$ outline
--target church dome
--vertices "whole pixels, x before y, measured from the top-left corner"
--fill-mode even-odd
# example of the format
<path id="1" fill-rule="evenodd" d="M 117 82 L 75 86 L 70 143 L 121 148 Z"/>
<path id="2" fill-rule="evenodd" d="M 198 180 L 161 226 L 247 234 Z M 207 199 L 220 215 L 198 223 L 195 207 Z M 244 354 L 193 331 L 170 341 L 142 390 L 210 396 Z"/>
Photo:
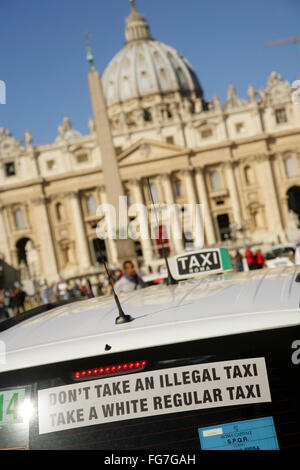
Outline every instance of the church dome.
<path id="1" fill-rule="evenodd" d="M 196 75 L 191 65 L 176 49 L 155 40 L 151 37 L 149 27 L 144 17 L 137 10 L 132 0 L 130 16 L 126 20 L 126 28 L 125 32 L 126 40 L 125 46 L 110 62 L 103 74 L 102 83 L 108 106 L 129 100 L 152 94 L 163 94 L 173 92 L 178 92 L 196 97 L 202 97 L 202 90 Z"/>

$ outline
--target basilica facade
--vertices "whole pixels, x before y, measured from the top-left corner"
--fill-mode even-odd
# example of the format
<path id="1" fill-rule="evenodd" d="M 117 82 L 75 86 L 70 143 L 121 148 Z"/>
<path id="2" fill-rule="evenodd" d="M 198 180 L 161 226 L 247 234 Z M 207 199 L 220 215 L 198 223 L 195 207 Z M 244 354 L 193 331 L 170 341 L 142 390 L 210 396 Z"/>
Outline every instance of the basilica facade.
<path id="1" fill-rule="evenodd" d="M 145 18 L 132 3 L 130 15 L 126 20 L 125 45 L 108 65 L 102 76 L 102 86 L 105 97 L 112 139 L 123 189 L 129 204 L 140 203 L 150 207 L 147 179 L 151 182 L 152 194 L 155 201 L 168 204 L 204 204 L 204 246 L 235 246 L 239 243 L 261 243 L 261 247 L 268 248 L 271 244 L 288 241 L 299 228 L 300 202 L 300 105 L 294 97 L 296 91 L 278 73 L 272 72 L 261 89 L 257 90 L 250 84 L 247 101 L 239 97 L 233 85 L 229 85 L 226 103 L 221 103 L 217 94 L 207 101 L 200 83 L 191 65 L 177 50 L 154 39 Z M 0 128 L 0 255 L 2 262 L 25 279 L 55 281 L 61 278 L 73 278 L 102 271 L 101 255 L 105 254 L 111 266 L 117 266 L 120 262 L 112 240 L 100 240 L 95 232 L 99 219 L 96 213 L 98 205 L 107 202 L 107 187 L 113 182 L 105 178 L 103 170 L 103 155 L 97 139 L 94 119 L 89 120 L 90 134 L 82 135 L 73 128 L 70 120 L 65 117 L 58 129 L 57 140 L 49 144 L 35 146 L 33 136 L 26 130 L 23 141 L 17 141 L 7 129 Z M 142 265 L 156 267 L 159 263 L 161 251 L 157 240 L 141 239 L 134 242 L 137 257 Z M 186 246 L 185 238 L 174 238 L 171 230 L 167 243 L 171 255 L 184 251 Z M 199 246 L 201 236 L 197 232 L 189 246 Z"/>

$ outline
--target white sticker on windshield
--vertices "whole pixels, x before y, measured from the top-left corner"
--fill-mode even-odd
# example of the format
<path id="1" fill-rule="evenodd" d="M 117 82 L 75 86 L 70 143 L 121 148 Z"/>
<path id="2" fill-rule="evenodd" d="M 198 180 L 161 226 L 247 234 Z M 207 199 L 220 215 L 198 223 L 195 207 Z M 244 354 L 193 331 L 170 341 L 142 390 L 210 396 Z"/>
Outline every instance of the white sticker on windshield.
<path id="1" fill-rule="evenodd" d="M 63 430 L 138 418 L 210 408 L 266 402 L 271 401 L 267 372 L 264 358 L 253 358 L 241 360 L 192 365 L 120 376 L 47 389 L 38 391 L 39 434 L 43 434 Z"/>

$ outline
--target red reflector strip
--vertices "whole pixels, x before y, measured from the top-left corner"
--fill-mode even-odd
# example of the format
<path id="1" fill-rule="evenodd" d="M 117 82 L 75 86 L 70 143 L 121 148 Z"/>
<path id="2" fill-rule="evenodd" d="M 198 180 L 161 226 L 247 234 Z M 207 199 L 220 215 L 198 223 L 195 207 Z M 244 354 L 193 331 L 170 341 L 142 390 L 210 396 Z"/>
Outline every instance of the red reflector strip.
<path id="1" fill-rule="evenodd" d="M 110 366 L 90 369 L 79 371 L 73 372 L 73 378 L 77 380 L 84 380 L 94 378 L 105 377 L 113 375 L 118 375 L 123 373 L 127 373 L 135 371 L 144 369 L 146 365 L 146 361 L 133 361 L 129 363 L 119 364 Z"/>
<path id="2" fill-rule="evenodd" d="M 166 279 L 165 278 L 161 278 L 159 279 L 155 279 L 153 282 L 154 284 L 162 282 Z"/>

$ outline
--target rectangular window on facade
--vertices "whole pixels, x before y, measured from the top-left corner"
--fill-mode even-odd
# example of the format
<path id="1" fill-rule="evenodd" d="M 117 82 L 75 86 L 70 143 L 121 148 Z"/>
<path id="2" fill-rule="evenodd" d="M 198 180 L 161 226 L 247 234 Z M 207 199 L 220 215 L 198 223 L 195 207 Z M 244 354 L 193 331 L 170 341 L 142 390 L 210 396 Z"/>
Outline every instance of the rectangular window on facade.
<path id="1" fill-rule="evenodd" d="M 284 108 L 280 108 L 280 109 L 275 110 L 276 123 L 279 124 L 285 123 L 287 122 L 287 118 L 286 111 Z"/>
<path id="2" fill-rule="evenodd" d="M 203 139 L 211 137 L 213 134 L 212 129 L 206 129 L 201 132 L 201 136 Z"/>
<path id="3" fill-rule="evenodd" d="M 14 162 L 8 162 L 6 163 L 5 164 L 5 175 L 8 177 L 16 175 L 15 166 Z"/>
<path id="4" fill-rule="evenodd" d="M 166 143 L 170 144 L 174 144 L 174 137 L 172 136 L 167 136 L 166 139 Z"/>
<path id="5" fill-rule="evenodd" d="M 48 160 L 46 163 L 48 171 L 49 170 L 53 170 L 55 167 L 55 160 Z"/>
<path id="6" fill-rule="evenodd" d="M 151 111 L 150 109 L 147 110 L 146 108 L 144 111 L 144 121 L 149 122 L 153 121 L 152 120 L 152 116 Z"/>
<path id="7" fill-rule="evenodd" d="M 216 170 L 210 172 L 210 179 L 211 187 L 213 191 L 217 191 L 222 189 L 222 183 L 220 175 L 220 173 Z"/>
<path id="8" fill-rule="evenodd" d="M 123 149 L 121 146 L 119 146 L 115 147 L 116 156 L 117 155 L 118 155 L 122 153 Z"/>
<path id="9" fill-rule="evenodd" d="M 17 209 L 14 213 L 15 225 L 17 229 L 24 228 L 26 227 L 26 222 L 23 210 L 19 209 Z"/>
<path id="10" fill-rule="evenodd" d="M 245 126 L 243 122 L 240 122 L 235 124 L 236 133 L 241 134 L 245 132 Z"/>
<path id="11" fill-rule="evenodd" d="M 78 156 L 77 154 L 76 160 L 77 158 L 77 163 L 83 163 L 88 161 L 88 155 L 86 154 L 79 154 Z"/>
<path id="12" fill-rule="evenodd" d="M 178 197 L 182 197 L 184 196 L 184 192 L 182 183 L 178 181 L 175 184 L 176 196 Z"/>
<path id="13" fill-rule="evenodd" d="M 295 161 L 296 160 L 292 157 L 287 157 L 284 162 L 285 164 L 285 166 L 286 174 L 288 178 L 293 177 L 297 175 L 297 169 Z"/>

